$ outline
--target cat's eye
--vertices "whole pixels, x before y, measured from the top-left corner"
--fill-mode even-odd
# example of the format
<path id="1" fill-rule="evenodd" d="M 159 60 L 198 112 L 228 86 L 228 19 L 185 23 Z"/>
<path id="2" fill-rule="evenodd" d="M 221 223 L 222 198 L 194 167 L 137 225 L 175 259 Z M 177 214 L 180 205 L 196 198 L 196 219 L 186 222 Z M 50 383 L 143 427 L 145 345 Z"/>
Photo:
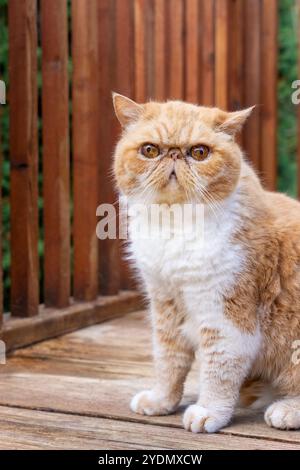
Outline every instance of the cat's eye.
<path id="1" fill-rule="evenodd" d="M 150 159 L 158 157 L 160 153 L 160 151 L 159 147 L 155 145 L 150 143 L 145 143 L 141 148 L 141 154 L 147 158 L 151 158 Z"/>
<path id="2" fill-rule="evenodd" d="M 206 145 L 195 145 L 197 146 L 193 146 L 190 150 L 190 154 L 195 160 L 200 161 L 201 161 L 207 158 L 209 154 L 210 150 Z"/>

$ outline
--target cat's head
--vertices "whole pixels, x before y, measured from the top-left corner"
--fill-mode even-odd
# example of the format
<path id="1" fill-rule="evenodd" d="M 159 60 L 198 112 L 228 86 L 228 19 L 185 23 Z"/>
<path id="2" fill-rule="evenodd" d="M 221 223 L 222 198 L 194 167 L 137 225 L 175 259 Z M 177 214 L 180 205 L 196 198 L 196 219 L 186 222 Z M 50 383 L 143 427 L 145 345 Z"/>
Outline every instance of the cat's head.
<path id="1" fill-rule="evenodd" d="M 207 203 L 214 200 L 221 200 L 229 196 L 235 189 L 240 176 L 242 153 L 234 138 L 251 112 L 252 108 L 234 112 L 226 112 L 216 108 L 202 107 L 178 101 L 170 101 L 163 103 L 153 102 L 139 104 L 119 94 L 113 94 L 115 112 L 123 128 L 123 134 L 116 147 L 114 159 L 114 172 L 118 188 L 121 192 L 137 201 L 147 203 L 166 203 L 170 204 L 193 201 Z"/>

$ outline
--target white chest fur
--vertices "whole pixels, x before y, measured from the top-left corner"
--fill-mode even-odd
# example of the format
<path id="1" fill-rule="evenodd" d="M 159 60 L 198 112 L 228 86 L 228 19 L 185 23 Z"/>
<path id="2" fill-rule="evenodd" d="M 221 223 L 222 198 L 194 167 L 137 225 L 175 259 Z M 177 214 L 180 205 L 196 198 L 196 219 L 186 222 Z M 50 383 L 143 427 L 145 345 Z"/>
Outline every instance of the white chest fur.
<path id="1" fill-rule="evenodd" d="M 242 270 L 245 258 L 245 254 L 242 247 L 233 242 L 233 236 L 241 223 L 235 201 L 227 201 L 223 208 L 215 214 L 211 212 L 204 212 L 204 221 L 203 232 L 200 237 L 190 238 L 175 236 L 168 239 L 158 237 L 152 239 L 136 236 L 135 231 L 138 221 L 134 218 L 130 223 L 130 232 L 132 236 L 131 255 L 141 273 L 150 293 L 161 299 L 173 298 L 184 307 L 186 314 L 186 320 L 182 329 L 192 342 L 195 334 L 199 337 L 197 331 L 202 327 L 219 328 L 221 323 L 227 323 L 224 318 L 223 305 L 223 295 L 229 292 L 234 286 L 239 274 Z"/>

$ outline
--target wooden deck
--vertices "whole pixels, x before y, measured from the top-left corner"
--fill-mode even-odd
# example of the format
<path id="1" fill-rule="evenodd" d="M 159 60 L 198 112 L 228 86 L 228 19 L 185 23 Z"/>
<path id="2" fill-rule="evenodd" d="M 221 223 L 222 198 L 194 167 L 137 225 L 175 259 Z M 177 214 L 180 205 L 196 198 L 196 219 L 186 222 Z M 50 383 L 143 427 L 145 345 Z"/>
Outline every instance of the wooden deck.
<path id="1" fill-rule="evenodd" d="M 183 408 L 195 399 L 197 386 L 194 372 L 190 374 L 182 407 L 176 415 L 165 417 L 146 417 L 133 414 L 129 409 L 129 400 L 135 392 L 150 385 L 152 380 L 151 347 L 150 330 L 143 312 L 137 312 L 99 325 L 93 326 L 19 350 L 11 354 L 6 365 L 0 365 L 0 449 L 199 449 L 300 449 L 300 431 L 288 432 L 271 429 L 264 423 L 262 415 L 240 410 L 230 426 L 216 435 L 194 435 L 183 430 L 181 423 Z"/>

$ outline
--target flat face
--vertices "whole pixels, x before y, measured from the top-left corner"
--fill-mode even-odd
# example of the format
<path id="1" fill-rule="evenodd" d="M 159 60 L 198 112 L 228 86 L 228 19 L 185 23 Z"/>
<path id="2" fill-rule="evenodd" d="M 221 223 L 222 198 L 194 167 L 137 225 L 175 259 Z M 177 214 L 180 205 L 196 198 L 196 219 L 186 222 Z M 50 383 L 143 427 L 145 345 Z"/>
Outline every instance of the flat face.
<path id="1" fill-rule="evenodd" d="M 188 103 L 173 101 L 162 103 L 151 102 L 144 105 L 138 105 L 130 101 L 129 105 L 134 109 L 126 109 L 126 102 L 121 105 L 121 119 L 116 110 L 120 121 L 125 114 L 125 127 L 123 135 L 116 148 L 114 169 L 118 186 L 122 193 L 136 198 L 140 201 L 149 202 L 164 202 L 173 203 L 193 201 L 209 202 L 210 198 L 217 200 L 227 197 L 234 189 L 239 178 L 241 162 L 241 153 L 233 137 L 235 131 L 240 125 L 243 111 L 236 113 L 227 113 L 216 108 L 199 107 Z"/>

